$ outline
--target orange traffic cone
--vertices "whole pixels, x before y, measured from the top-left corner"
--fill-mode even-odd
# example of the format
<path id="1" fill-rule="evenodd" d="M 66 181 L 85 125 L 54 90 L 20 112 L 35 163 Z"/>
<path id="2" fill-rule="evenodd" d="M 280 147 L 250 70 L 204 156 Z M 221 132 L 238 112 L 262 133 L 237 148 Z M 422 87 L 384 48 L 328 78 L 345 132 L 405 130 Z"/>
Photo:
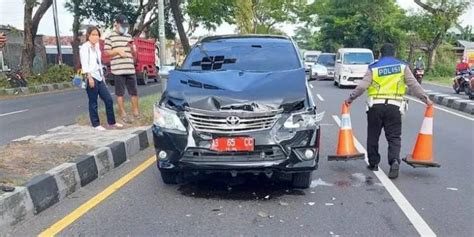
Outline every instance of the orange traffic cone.
<path id="1" fill-rule="evenodd" d="M 412 154 L 402 160 L 414 168 L 419 167 L 440 167 L 440 165 L 433 161 L 432 147 L 433 141 L 432 137 L 433 135 L 433 106 L 427 106 L 424 119 Z"/>
<path id="2" fill-rule="evenodd" d="M 364 159 L 366 155 L 359 153 L 355 147 L 354 143 L 352 130 L 351 125 L 351 121 L 349 112 L 349 108 L 344 102 L 342 106 L 341 127 L 339 131 L 339 136 L 338 147 L 336 153 L 336 155 L 328 156 L 328 161 L 344 161 L 360 159 Z"/>

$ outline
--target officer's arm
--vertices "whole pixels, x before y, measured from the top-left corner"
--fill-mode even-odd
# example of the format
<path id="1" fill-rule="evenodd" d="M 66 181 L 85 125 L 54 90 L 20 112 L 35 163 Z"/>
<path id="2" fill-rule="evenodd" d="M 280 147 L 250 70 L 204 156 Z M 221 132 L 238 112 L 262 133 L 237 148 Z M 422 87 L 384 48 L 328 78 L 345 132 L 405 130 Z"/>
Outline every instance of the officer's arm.
<path id="1" fill-rule="evenodd" d="M 407 66 L 405 69 L 405 83 L 412 94 L 421 100 L 425 103 L 427 103 L 428 99 L 428 95 L 425 93 L 423 89 Z"/>
<path id="2" fill-rule="evenodd" d="M 372 71 L 370 70 L 368 70 L 366 74 L 365 74 L 363 78 L 359 83 L 357 87 L 353 90 L 348 99 L 349 102 L 355 101 L 354 100 L 365 92 L 372 82 Z"/>

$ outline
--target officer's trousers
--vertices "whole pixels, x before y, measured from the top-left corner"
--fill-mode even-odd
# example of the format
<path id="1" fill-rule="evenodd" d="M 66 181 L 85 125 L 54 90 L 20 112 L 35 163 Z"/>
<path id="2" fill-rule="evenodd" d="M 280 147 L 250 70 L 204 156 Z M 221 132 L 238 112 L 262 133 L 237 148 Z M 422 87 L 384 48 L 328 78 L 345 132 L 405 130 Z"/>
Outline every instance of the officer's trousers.
<path id="1" fill-rule="evenodd" d="M 402 124 L 401 123 L 401 114 L 398 106 L 390 104 L 374 104 L 367 112 L 368 123 L 367 130 L 367 147 L 368 157 L 370 165 L 378 165 L 380 161 L 380 155 L 378 150 L 379 146 L 378 144 L 382 128 L 384 129 L 385 134 L 388 144 L 388 161 L 390 166 L 395 161 L 400 163 L 401 135 Z"/>

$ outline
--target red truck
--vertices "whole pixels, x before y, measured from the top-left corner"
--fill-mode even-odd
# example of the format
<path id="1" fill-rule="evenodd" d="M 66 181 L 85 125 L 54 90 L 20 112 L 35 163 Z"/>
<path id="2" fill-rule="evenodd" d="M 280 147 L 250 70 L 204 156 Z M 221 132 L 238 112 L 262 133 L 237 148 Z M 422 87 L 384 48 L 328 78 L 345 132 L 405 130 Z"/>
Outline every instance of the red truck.
<path id="1" fill-rule="evenodd" d="M 132 45 L 136 51 L 135 69 L 137 78 L 137 83 L 140 85 L 146 85 L 151 78 L 156 82 L 158 81 L 158 73 L 157 68 L 155 62 L 155 53 L 156 55 L 155 41 L 150 39 L 134 38 Z M 100 48 L 102 52 L 102 62 L 105 68 L 106 66 L 106 71 L 105 75 L 108 82 L 112 85 L 114 85 L 114 81 L 113 77 L 111 73 L 110 64 L 111 58 L 108 54 L 104 53 L 104 40 L 100 40 Z"/>

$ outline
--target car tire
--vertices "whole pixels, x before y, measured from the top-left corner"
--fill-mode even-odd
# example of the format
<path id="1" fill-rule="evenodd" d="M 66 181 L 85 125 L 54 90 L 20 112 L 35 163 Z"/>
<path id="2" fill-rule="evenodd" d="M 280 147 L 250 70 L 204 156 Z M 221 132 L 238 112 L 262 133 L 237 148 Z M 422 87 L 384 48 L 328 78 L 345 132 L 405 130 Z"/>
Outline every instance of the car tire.
<path id="1" fill-rule="evenodd" d="M 138 79 L 138 84 L 141 85 L 147 85 L 149 79 L 147 70 L 143 70 L 141 74 L 139 74 Z"/>
<path id="2" fill-rule="evenodd" d="M 159 172 L 161 173 L 161 177 L 164 183 L 169 185 L 173 184 L 177 184 L 178 174 L 180 173 L 176 172 Z"/>
<path id="3" fill-rule="evenodd" d="M 312 180 L 312 172 L 303 172 L 301 173 L 294 173 L 292 179 L 292 187 L 301 189 L 305 189 L 309 188 Z"/>

